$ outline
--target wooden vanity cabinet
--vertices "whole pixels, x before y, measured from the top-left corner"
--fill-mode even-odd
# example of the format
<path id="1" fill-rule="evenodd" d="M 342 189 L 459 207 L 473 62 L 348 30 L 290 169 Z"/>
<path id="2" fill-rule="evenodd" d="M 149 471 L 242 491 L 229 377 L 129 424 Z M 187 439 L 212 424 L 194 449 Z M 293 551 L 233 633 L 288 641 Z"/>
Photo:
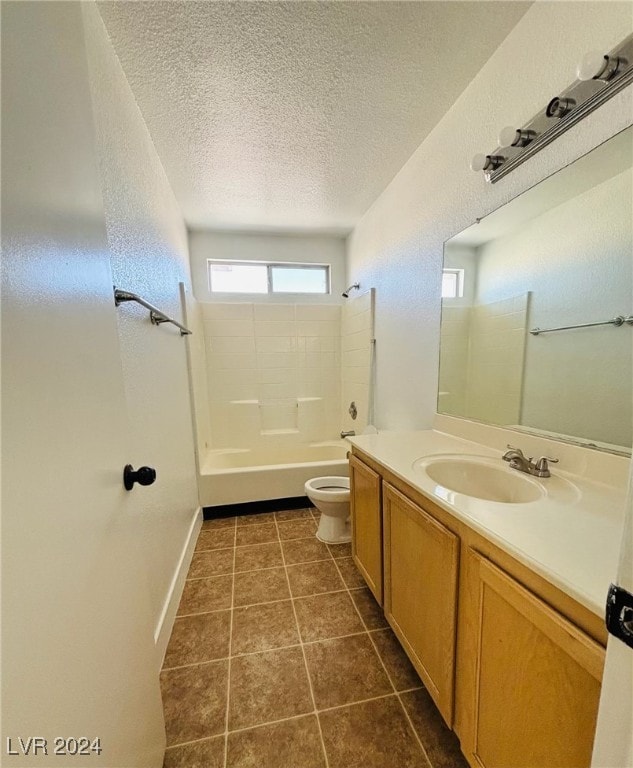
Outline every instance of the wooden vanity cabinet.
<path id="1" fill-rule="evenodd" d="M 385 575 L 384 580 L 384 607 L 386 617 L 403 646 L 439 710 L 447 723 L 452 726 L 454 695 L 454 669 L 456 633 L 459 538 L 437 520 L 387 482 L 383 486 L 384 540 Z"/>
<path id="2" fill-rule="evenodd" d="M 350 481 L 350 506 L 352 537 L 352 558 L 379 604 L 383 606 L 383 537 L 381 491 L 381 476 L 353 455 L 349 459 Z"/>
<path id="3" fill-rule="evenodd" d="M 471 614 L 460 617 L 460 626 L 471 628 L 472 653 L 467 660 L 474 674 L 472 685 L 461 689 L 465 713 L 461 727 L 461 746 L 471 765 L 486 768 L 581 768 L 590 766 L 604 660 L 604 649 L 597 642 L 492 562 L 469 548 L 468 561 L 470 605 L 464 604 L 463 611 Z"/>
<path id="4" fill-rule="evenodd" d="M 383 608 L 390 624 L 448 725 L 455 731 L 471 768 L 589 768 L 595 731 L 607 635 L 601 618 L 421 493 L 371 457 L 350 456 L 354 560 Z"/>

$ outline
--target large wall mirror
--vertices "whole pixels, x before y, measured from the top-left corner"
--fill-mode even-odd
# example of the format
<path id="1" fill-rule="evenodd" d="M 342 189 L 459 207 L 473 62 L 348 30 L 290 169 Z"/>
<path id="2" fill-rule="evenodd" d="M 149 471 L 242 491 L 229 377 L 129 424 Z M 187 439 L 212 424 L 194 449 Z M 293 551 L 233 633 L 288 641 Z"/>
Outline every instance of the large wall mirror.
<path id="1" fill-rule="evenodd" d="M 632 441 L 633 324 L 627 322 L 633 314 L 633 203 L 632 192 L 633 128 L 629 128 L 445 243 L 438 412 L 580 442 L 607 450 L 630 452 Z"/>

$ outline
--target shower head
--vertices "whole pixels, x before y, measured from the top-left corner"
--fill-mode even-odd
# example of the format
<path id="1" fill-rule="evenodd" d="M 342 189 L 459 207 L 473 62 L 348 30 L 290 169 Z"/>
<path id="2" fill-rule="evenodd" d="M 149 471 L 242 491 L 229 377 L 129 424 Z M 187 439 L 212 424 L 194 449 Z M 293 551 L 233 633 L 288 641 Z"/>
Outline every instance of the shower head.
<path id="1" fill-rule="evenodd" d="M 360 283 L 356 282 L 347 288 L 342 294 L 343 298 L 348 298 L 349 296 L 350 291 L 355 290 L 353 289 L 358 290 L 360 287 Z"/>

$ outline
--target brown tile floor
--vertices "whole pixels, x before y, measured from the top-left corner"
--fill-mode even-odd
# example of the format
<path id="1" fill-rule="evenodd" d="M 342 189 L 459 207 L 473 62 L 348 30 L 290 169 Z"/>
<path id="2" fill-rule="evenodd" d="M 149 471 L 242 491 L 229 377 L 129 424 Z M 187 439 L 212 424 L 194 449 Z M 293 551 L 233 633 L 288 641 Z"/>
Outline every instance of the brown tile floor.
<path id="1" fill-rule="evenodd" d="M 349 545 L 326 546 L 316 540 L 317 510 L 295 510 L 204 522 L 200 533 L 161 674 L 168 747 L 165 756 L 164 768 L 467 768 L 456 739 L 443 722 L 352 561 Z"/>

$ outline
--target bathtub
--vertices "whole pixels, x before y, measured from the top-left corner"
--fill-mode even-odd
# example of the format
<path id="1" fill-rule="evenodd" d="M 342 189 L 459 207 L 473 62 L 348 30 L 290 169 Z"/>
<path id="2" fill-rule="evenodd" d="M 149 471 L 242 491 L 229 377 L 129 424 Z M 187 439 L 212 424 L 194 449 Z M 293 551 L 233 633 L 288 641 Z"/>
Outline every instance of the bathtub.
<path id="1" fill-rule="evenodd" d="M 291 448 L 259 449 L 216 449 L 208 452 L 201 467 L 199 478 L 200 501 L 202 506 L 214 506 L 304 496 L 304 483 L 311 478 L 324 475 L 349 476 L 347 453 L 350 444 L 344 440 L 307 444 Z"/>

